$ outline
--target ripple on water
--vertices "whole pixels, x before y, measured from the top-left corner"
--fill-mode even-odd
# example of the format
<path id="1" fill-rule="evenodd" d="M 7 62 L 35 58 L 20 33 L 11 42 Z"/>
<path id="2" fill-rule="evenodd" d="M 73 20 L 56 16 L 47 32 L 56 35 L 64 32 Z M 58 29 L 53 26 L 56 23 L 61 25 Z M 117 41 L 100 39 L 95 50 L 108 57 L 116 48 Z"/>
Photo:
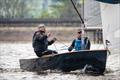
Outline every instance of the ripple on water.
<path id="1" fill-rule="evenodd" d="M 120 78 L 116 75 L 120 75 L 118 73 L 114 74 L 109 74 L 111 75 L 110 77 L 107 73 L 107 75 L 103 77 L 103 76 L 96 77 L 92 76 L 80 75 L 67 74 L 57 73 L 48 73 L 47 75 L 39 74 L 39 75 L 35 73 L 31 72 L 24 72 L 17 70 L 19 71 L 8 72 L 10 71 L 3 73 L 0 72 L 1 73 L 0 78 L 0 80 L 110 80 L 114 79 L 119 80 L 115 78 L 117 77 Z M 19 68 L 19 59 L 34 58 L 36 58 L 36 56 L 31 45 L 31 43 L 0 43 L 0 68 Z M 120 55 L 118 54 L 113 54 L 109 56 L 107 62 L 107 68 L 114 69 L 118 69 L 119 65 L 119 60 L 118 60 Z M 56 43 L 57 48 L 59 51 L 60 53 L 60 49 L 61 51 L 64 45 L 60 44 L 58 44 Z M 92 49 L 99 47 L 103 48 L 100 44 L 100 46 L 98 45 L 92 45 Z M 48 48 L 53 49 L 55 50 L 55 49 L 54 45 L 53 45 Z M 68 49 L 67 48 L 63 48 L 64 52 Z M 69 45 L 68 43 L 67 45 Z M 95 47 L 96 46 L 98 47 Z M 100 79 L 97 79 L 98 78 Z"/>

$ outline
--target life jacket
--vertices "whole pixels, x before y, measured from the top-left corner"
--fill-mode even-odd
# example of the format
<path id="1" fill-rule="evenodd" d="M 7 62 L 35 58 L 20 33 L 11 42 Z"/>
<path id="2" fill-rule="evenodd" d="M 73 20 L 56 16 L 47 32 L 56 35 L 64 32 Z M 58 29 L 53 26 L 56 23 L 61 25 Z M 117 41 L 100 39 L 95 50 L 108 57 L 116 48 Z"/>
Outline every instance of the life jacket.
<path id="1" fill-rule="evenodd" d="M 75 51 L 84 50 L 85 46 L 85 44 L 84 39 L 82 43 L 82 40 L 76 39 L 75 39 L 75 42 L 74 47 Z"/>
<path id="2" fill-rule="evenodd" d="M 81 39 L 75 39 L 74 46 L 75 51 L 84 50 L 89 50 L 90 48 L 90 44 L 91 46 L 90 42 L 86 36 L 85 38 Z"/>

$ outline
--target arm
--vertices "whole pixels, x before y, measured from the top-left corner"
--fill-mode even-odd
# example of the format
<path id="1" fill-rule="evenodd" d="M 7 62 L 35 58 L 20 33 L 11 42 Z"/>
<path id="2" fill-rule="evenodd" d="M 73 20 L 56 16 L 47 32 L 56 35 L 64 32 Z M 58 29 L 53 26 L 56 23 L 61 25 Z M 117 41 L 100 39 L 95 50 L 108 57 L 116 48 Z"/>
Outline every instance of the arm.
<path id="1" fill-rule="evenodd" d="M 74 39 L 71 45 L 68 49 L 68 51 L 72 51 L 73 47 L 74 48 L 75 41 Z"/>
<path id="2" fill-rule="evenodd" d="M 91 45 L 90 41 L 86 36 L 85 41 L 85 49 L 89 50 Z"/>
<path id="3" fill-rule="evenodd" d="M 52 45 L 56 40 L 56 38 L 54 38 L 50 41 L 48 41 L 48 45 Z"/>
<path id="4" fill-rule="evenodd" d="M 56 41 L 52 40 L 50 41 L 48 41 L 48 45 L 51 45 Z"/>
<path id="5" fill-rule="evenodd" d="M 87 49 L 91 50 L 90 49 L 90 45 L 91 46 L 90 40 L 88 40 L 88 44 Z"/>

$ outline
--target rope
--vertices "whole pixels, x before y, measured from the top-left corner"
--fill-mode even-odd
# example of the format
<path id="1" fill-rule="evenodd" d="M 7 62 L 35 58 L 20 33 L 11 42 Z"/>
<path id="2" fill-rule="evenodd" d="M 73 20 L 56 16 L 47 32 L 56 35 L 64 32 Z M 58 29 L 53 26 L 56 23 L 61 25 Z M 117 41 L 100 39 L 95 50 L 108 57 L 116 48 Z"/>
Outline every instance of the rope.
<path id="1" fill-rule="evenodd" d="M 68 46 L 59 40 L 57 38 L 56 42 L 57 41 L 62 44 L 66 47 L 68 47 Z M 56 46 L 54 42 L 55 51 L 56 49 L 57 53 L 59 51 Z"/>
<path id="2" fill-rule="evenodd" d="M 55 49 L 58 53 L 58 50 L 55 44 L 54 42 L 54 44 Z"/>
<path id="3" fill-rule="evenodd" d="M 57 41 L 67 47 L 69 46 L 65 44 L 64 43 L 57 39 Z"/>

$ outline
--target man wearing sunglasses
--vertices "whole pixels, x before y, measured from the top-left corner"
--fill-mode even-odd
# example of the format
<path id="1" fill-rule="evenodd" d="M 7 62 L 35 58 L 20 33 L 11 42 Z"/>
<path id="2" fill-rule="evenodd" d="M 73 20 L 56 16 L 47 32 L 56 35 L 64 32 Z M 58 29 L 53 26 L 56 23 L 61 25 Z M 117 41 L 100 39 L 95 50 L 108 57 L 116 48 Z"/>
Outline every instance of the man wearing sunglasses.
<path id="1" fill-rule="evenodd" d="M 89 50 L 90 48 L 90 39 L 89 41 L 88 37 L 82 37 L 82 31 L 83 30 L 79 29 L 77 31 L 77 38 L 73 40 L 72 44 L 71 45 L 68 49 L 68 51 L 73 51 L 71 50 L 75 49 L 75 51 L 84 50 Z"/>
<path id="2" fill-rule="evenodd" d="M 48 46 L 53 44 L 56 40 L 56 38 L 51 39 L 53 40 L 48 41 L 48 39 L 51 35 L 51 33 L 46 34 L 45 24 L 44 26 L 44 24 L 40 24 L 39 26 L 38 24 L 38 30 L 34 33 L 32 43 L 34 50 L 34 51 L 38 57 L 40 57 L 44 55 L 54 54 L 52 53 L 57 54 L 57 52 L 52 50 L 48 50 Z"/>

